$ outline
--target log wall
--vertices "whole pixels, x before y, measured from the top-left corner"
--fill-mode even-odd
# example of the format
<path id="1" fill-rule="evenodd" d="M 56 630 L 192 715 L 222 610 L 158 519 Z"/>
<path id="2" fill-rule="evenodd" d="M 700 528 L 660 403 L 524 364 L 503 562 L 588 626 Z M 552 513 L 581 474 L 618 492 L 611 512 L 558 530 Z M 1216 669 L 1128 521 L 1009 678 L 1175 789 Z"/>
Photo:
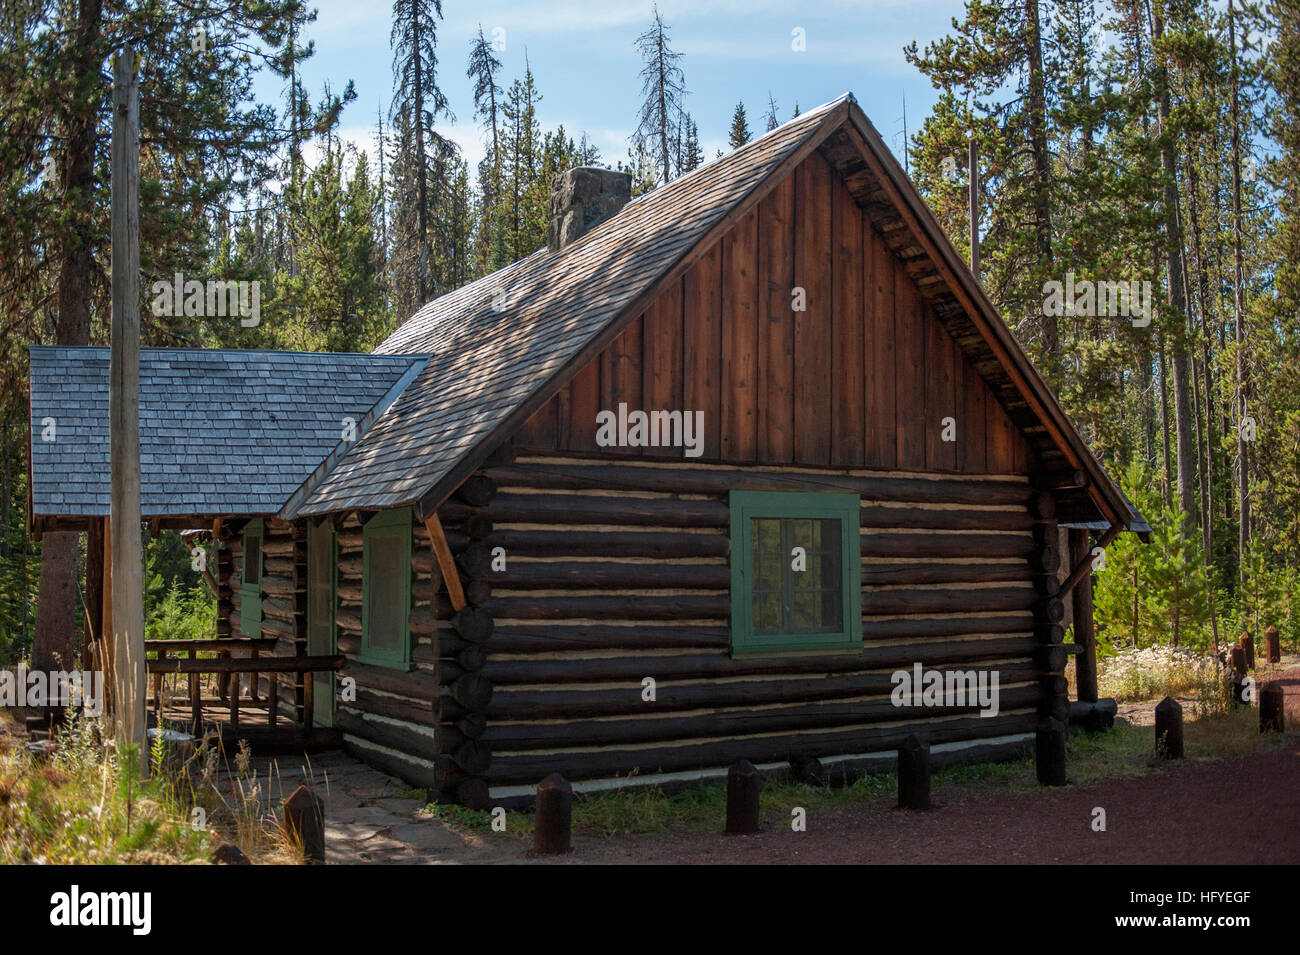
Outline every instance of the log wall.
<path id="1" fill-rule="evenodd" d="M 261 599 L 262 613 L 261 637 L 275 642 L 269 649 L 276 655 L 290 656 L 306 654 L 305 598 L 306 594 L 305 539 L 302 527 L 283 521 L 268 519 L 264 521 Z M 219 570 L 229 567 L 228 587 L 221 588 L 230 609 L 225 616 L 227 625 L 224 633 L 219 626 L 218 635 L 242 637 L 241 617 L 243 566 L 243 524 L 228 536 L 219 552 Z M 304 695 L 303 676 L 281 674 L 275 678 L 282 711 L 301 723 L 303 717 Z M 258 679 L 258 694 L 263 698 L 271 691 L 270 678 L 261 675 Z"/>
<path id="2" fill-rule="evenodd" d="M 1058 569 L 1038 512 L 1051 510 L 1023 476 L 948 477 L 891 471 L 748 468 L 532 455 L 482 471 L 497 491 L 485 505 L 451 500 L 440 509 L 445 525 L 476 530 L 447 532 L 459 562 L 492 624 L 486 659 L 477 672 L 490 687 L 486 706 L 466 705 L 443 691 L 443 729 L 453 731 L 452 720 L 487 718 L 466 765 L 493 790 L 532 786 L 552 771 L 577 781 L 721 769 L 741 756 L 757 763 L 890 751 L 914 730 L 932 743 L 987 740 L 1031 732 L 1056 689 L 1057 659 L 1044 578 Z M 731 490 L 854 491 L 862 498 L 863 648 L 861 654 L 730 658 L 727 491 Z M 1001 696 L 1000 715 L 894 708 L 890 674 L 918 662 L 927 668 L 998 670 Z M 433 600 L 436 617 L 450 621 L 454 610 L 441 592 Z M 504 547 L 506 570 L 491 570 L 490 556 Z M 643 679 L 656 680 L 656 701 L 643 700 Z M 442 667 L 460 675 L 463 671 L 444 651 Z"/>
<path id="3" fill-rule="evenodd" d="M 355 514 L 338 526 L 338 559 L 336 621 L 338 649 L 347 659 L 339 677 L 355 679 L 355 700 L 339 700 L 336 709 L 336 726 L 342 731 L 345 748 L 379 768 L 428 789 L 438 790 L 443 783 L 437 727 L 440 695 L 437 635 L 430 609 L 440 581 L 432 565 L 427 537 L 422 526 L 413 524 L 411 605 L 408 621 L 412 669 L 406 671 L 358 662 L 362 645 L 363 525 Z"/>

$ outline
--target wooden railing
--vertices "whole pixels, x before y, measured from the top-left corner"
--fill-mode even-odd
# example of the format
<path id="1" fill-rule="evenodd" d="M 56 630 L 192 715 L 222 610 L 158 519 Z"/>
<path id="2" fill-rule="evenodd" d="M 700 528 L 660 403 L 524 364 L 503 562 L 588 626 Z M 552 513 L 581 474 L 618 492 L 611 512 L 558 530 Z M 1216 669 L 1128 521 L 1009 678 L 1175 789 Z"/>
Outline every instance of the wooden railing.
<path id="1" fill-rule="evenodd" d="M 252 675 L 249 688 L 250 701 L 259 703 L 258 689 L 259 676 L 265 673 L 269 682 L 267 705 L 269 727 L 275 727 L 279 719 L 278 677 L 284 672 L 298 676 L 338 670 L 344 662 L 343 655 L 293 656 L 262 655 L 263 651 L 272 651 L 276 640 L 245 638 L 218 638 L 194 640 L 145 640 L 147 672 L 153 677 L 153 702 L 161 719 L 163 707 L 162 681 L 168 675 L 187 675 L 193 727 L 200 730 L 202 724 L 201 675 L 214 675 L 219 678 L 248 673 Z M 231 680 L 226 693 L 218 702 L 228 702 L 230 728 L 238 731 L 240 703 L 240 680 Z M 313 707 L 313 679 L 303 679 L 303 702 L 300 723 L 304 730 L 311 730 Z M 234 651 L 247 651 L 250 656 L 238 658 L 229 655 Z M 214 653 L 220 656 L 199 657 L 200 653 Z"/>

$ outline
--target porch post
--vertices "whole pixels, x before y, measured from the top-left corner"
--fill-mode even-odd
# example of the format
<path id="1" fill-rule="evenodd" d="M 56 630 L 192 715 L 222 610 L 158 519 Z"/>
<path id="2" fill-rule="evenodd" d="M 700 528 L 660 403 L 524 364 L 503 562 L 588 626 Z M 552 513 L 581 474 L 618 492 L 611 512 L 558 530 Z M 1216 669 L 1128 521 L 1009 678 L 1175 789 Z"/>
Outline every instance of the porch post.
<path id="1" fill-rule="evenodd" d="M 1077 698 L 1080 702 L 1095 703 L 1098 699 L 1097 667 L 1092 582 L 1092 575 L 1090 571 L 1083 574 L 1072 593 L 1074 638 L 1078 650 L 1075 657 Z M 1070 542 L 1071 565 L 1077 567 L 1090 556 L 1089 536 L 1087 530 L 1071 528 L 1069 532 Z"/>

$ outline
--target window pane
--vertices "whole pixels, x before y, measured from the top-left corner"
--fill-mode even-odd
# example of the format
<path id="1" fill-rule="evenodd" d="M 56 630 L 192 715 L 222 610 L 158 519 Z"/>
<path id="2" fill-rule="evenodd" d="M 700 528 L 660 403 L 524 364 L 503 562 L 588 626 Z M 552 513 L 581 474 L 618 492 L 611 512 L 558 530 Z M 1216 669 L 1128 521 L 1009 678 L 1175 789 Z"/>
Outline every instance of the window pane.
<path id="1" fill-rule="evenodd" d="M 842 629 L 841 521 L 837 519 L 790 518 L 786 519 L 751 519 L 751 532 L 754 539 L 752 608 L 754 633 L 798 633 L 837 632 Z M 802 570 L 794 569 L 793 552 L 794 547 L 804 548 L 806 558 Z"/>
<path id="2" fill-rule="evenodd" d="M 754 632 L 780 632 L 782 621 L 781 595 L 778 591 L 756 592 L 753 597 Z"/>
<path id="3" fill-rule="evenodd" d="M 401 632 L 406 609 L 402 605 L 405 590 L 403 581 L 405 549 L 404 542 L 400 537 L 392 536 L 380 537 L 376 536 L 367 543 L 369 558 L 367 588 L 368 628 L 367 635 L 369 648 L 394 653 L 400 652 L 404 648 L 406 635 Z"/>
<path id="4" fill-rule="evenodd" d="M 243 582 L 252 585 L 260 585 L 260 573 L 261 569 L 260 548 L 261 540 L 259 536 L 249 535 L 244 538 L 244 571 Z"/>

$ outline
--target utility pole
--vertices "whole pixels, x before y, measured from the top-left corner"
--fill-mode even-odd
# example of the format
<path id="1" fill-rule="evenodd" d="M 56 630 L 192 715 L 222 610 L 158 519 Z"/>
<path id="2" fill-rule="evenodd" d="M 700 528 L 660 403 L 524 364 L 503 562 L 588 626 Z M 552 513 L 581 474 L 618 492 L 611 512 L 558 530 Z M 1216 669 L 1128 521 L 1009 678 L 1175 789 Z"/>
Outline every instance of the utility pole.
<path id="1" fill-rule="evenodd" d="M 976 281 L 980 281 L 979 229 L 980 211 L 979 193 L 980 189 L 977 142 L 973 132 L 969 135 L 968 145 L 969 193 L 970 249 L 970 267 Z"/>
<path id="2" fill-rule="evenodd" d="M 110 519 L 112 586 L 114 729 L 119 748 L 135 745 L 141 772 L 147 772 L 149 754 L 146 742 L 144 622 L 143 617 L 143 566 L 140 491 L 139 408 L 140 293 L 139 256 L 139 105 L 136 53 L 129 43 L 115 56 L 111 156 L 111 303 L 110 413 L 111 493 Z"/>

